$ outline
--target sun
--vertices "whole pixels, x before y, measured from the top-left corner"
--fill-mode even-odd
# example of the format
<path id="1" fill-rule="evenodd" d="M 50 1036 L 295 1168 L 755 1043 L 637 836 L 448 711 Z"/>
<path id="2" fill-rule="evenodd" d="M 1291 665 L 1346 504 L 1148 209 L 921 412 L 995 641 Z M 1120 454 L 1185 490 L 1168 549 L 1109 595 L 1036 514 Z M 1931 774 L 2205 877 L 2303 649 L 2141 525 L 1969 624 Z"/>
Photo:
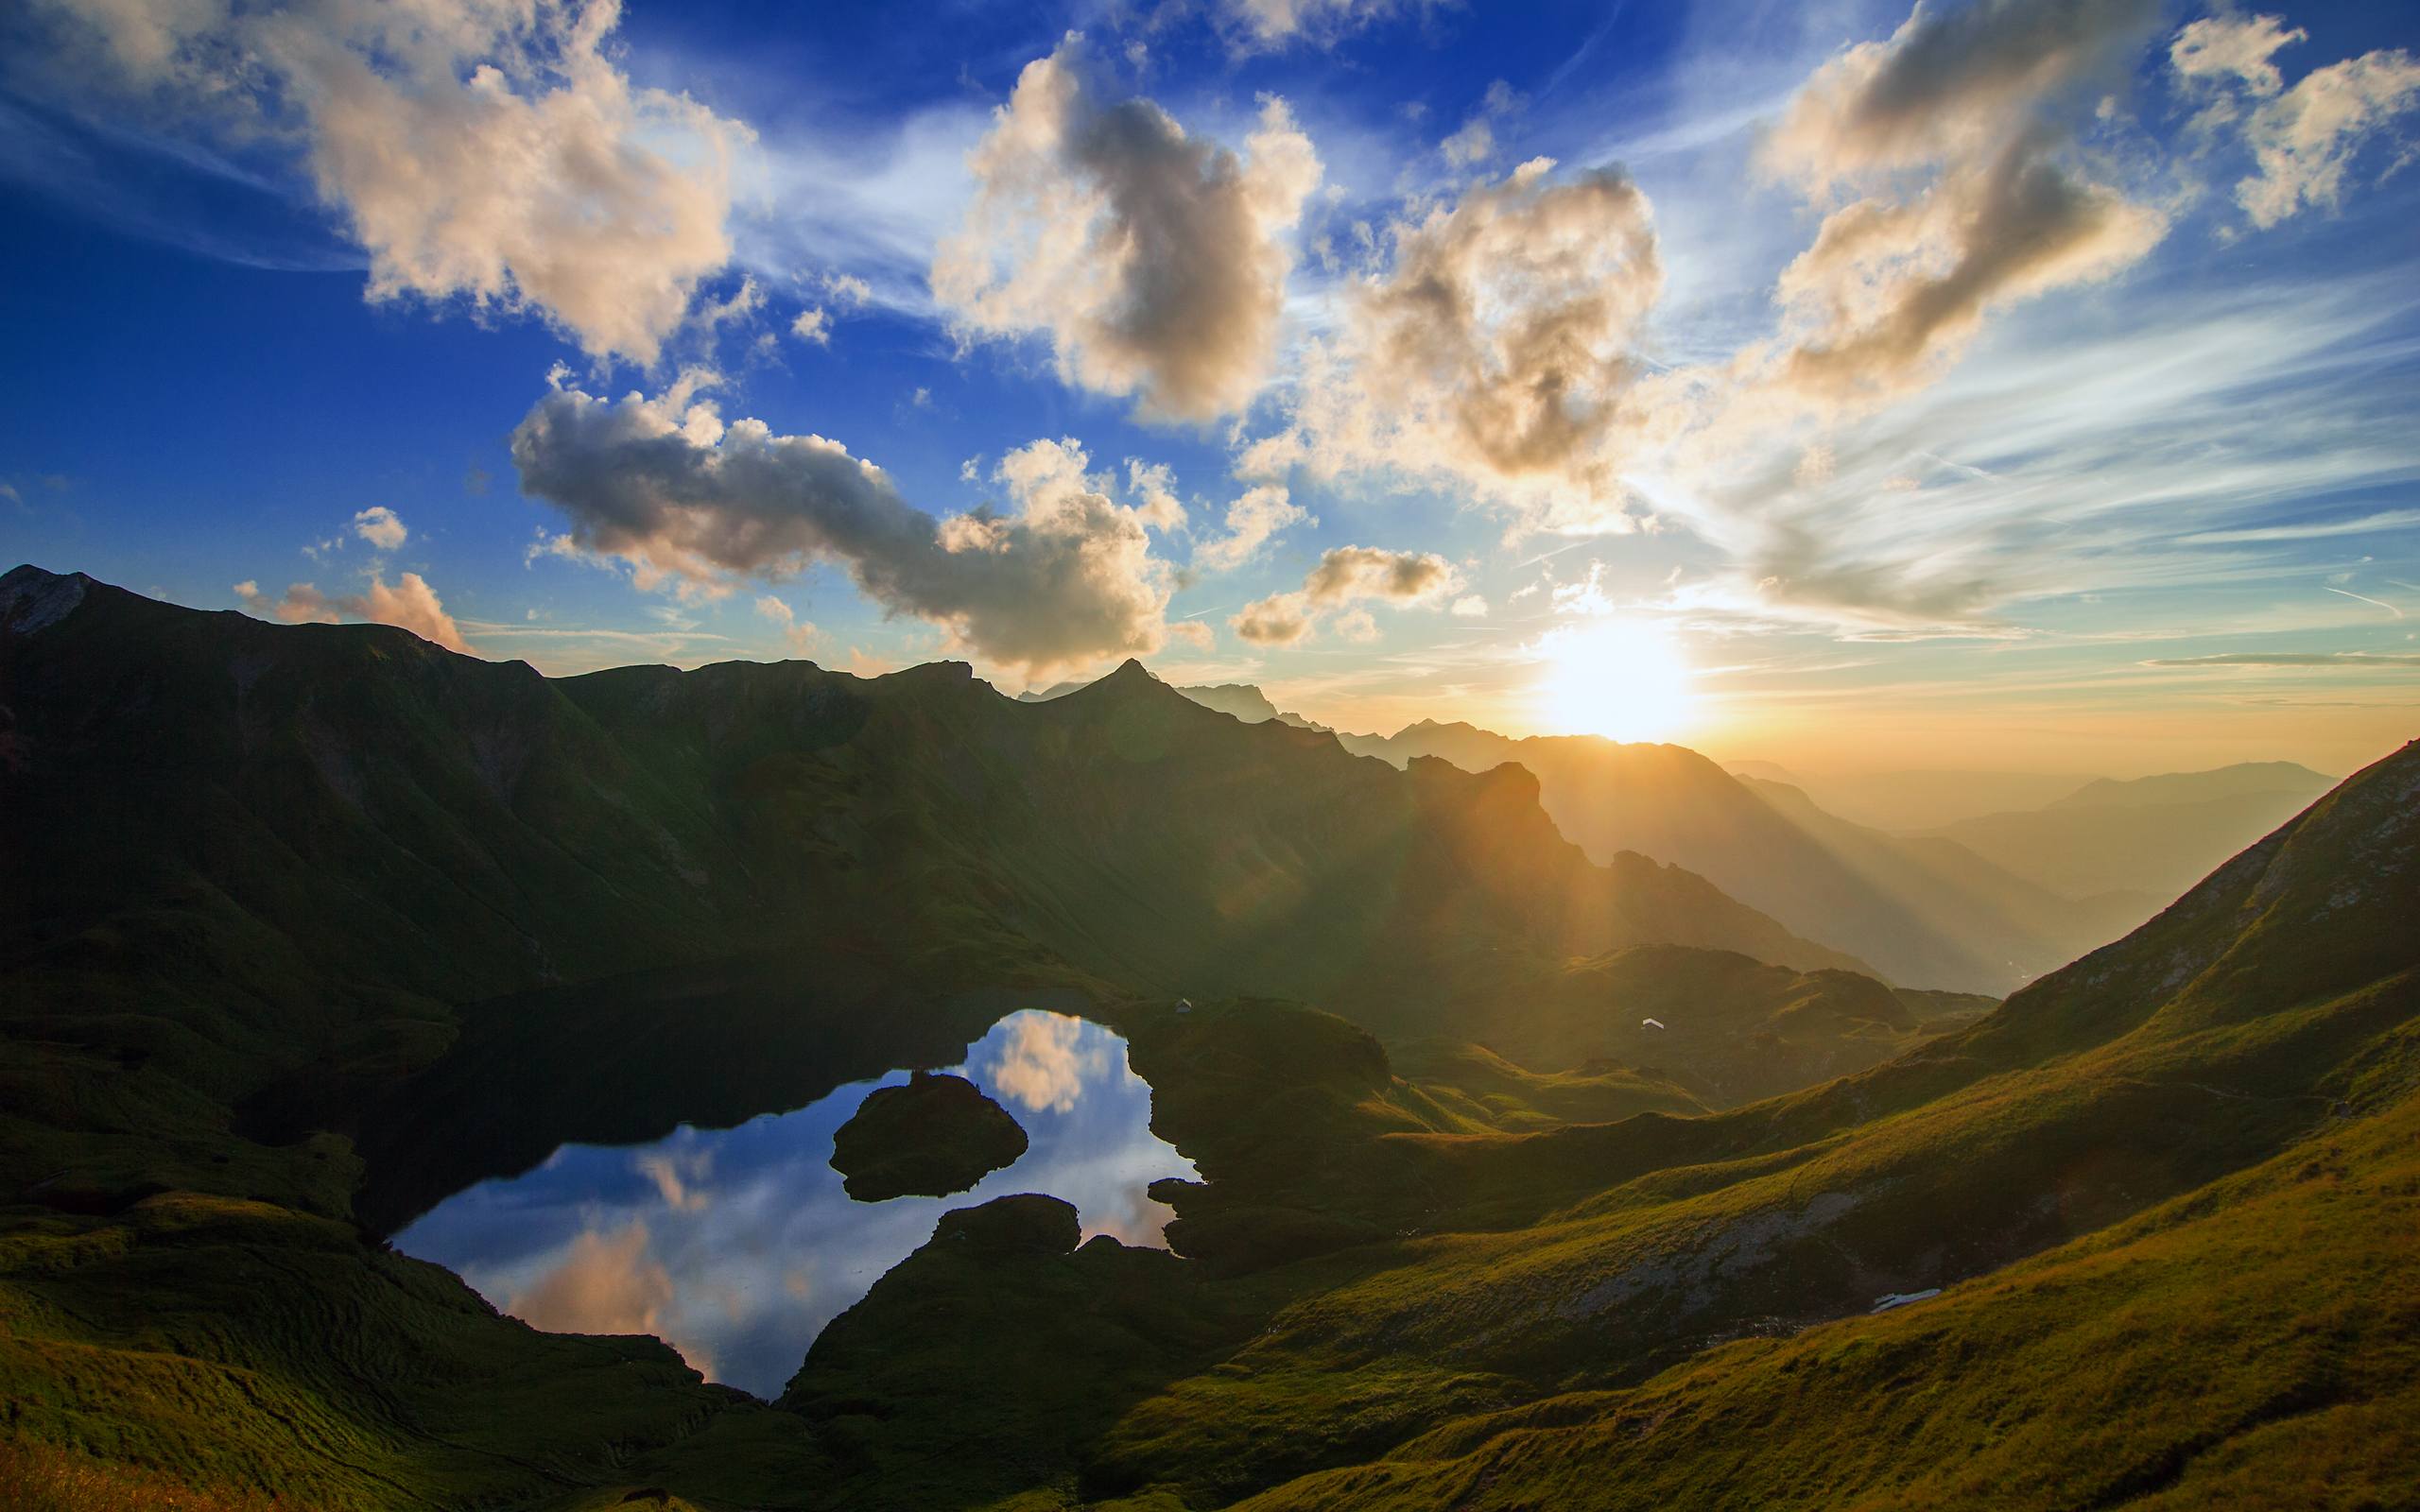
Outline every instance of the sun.
<path id="1" fill-rule="evenodd" d="M 1600 735 L 1617 741 L 1652 741 L 1669 737 L 1688 720 L 1692 697 L 1690 670 L 1681 650 L 1661 627 L 1634 620 L 1601 619 L 1554 629 L 1538 644 L 1545 667 L 1536 691 L 1547 722 L 1563 733 Z"/>

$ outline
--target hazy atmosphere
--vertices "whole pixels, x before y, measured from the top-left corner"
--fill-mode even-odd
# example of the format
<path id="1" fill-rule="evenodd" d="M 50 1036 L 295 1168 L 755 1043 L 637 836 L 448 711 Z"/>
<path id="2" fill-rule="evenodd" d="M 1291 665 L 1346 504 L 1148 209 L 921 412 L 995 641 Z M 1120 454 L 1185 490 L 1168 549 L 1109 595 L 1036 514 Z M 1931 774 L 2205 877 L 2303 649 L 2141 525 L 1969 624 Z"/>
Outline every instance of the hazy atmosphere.
<path id="1" fill-rule="evenodd" d="M 0 0 L 0 1508 L 21 1512 L 2367 1512 L 2420 1501 L 2420 8 L 2334 0 Z"/>

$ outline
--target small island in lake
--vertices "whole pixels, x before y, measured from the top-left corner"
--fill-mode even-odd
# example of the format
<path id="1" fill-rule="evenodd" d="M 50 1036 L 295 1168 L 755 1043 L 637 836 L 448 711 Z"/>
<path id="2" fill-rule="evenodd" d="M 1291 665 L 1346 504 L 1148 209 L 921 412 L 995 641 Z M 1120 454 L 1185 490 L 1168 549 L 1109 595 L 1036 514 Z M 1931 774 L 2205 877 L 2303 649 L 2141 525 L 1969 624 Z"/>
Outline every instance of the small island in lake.
<path id="1" fill-rule="evenodd" d="M 904 1195 L 943 1196 L 967 1190 L 991 1172 L 1014 1162 L 1028 1148 L 1028 1137 L 1010 1113 L 963 1077 L 918 1071 L 907 1085 L 879 1089 L 868 1096 L 856 1114 L 836 1131 L 831 1166 L 842 1174 L 849 1197 L 873 1203 Z"/>

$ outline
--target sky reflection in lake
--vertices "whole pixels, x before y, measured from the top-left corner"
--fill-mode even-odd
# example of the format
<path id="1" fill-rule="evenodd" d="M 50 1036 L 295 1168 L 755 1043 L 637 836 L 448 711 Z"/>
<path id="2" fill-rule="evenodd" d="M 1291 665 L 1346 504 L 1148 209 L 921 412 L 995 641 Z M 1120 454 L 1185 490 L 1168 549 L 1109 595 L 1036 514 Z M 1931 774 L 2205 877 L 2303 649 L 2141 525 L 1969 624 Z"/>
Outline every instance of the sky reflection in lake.
<path id="1" fill-rule="evenodd" d="M 1012 1193 L 1046 1192 L 1077 1206 L 1086 1235 L 1106 1232 L 1127 1243 L 1156 1245 L 1170 1211 L 1145 1195 L 1152 1179 L 1195 1175 L 1191 1162 L 1149 1131 L 1150 1090 L 1130 1068 L 1124 1040 L 1098 1023 L 1029 1009 L 1001 1019 L 955 1068 L 1011 1111 L 1030 1137 L 1027 1154 L 965 1193 L 941 1199 L 908 1197 L 871 1205 L 849 1199 L 829 1162 L 834 1133 L 875 1087 L 905 1083 L 907 1071 L 847 1086 L 810 1106 L 720 1131 L 682 1126 L 667 1139 L 644 1146 L 566 1145 L 522 1177 L 483 1182 L 447 1198 L 393 1238 L 398 1249 L 450 1267 L 496 1306 L 539 1327 L 560 1332 L 659 1334 L 708 1377 L 768 1397 L 779 1393 L 821 1329 L 929 1236 L 941 1212 Z"/>

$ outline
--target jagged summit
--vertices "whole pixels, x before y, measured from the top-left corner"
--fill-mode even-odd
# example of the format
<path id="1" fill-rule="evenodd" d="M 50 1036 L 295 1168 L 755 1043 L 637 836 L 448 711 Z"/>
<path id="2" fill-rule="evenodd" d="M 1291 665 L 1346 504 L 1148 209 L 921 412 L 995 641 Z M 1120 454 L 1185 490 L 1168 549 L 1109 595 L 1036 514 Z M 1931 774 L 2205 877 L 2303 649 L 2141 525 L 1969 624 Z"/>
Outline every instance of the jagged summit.
<path id="1" fill-rule="evenodd" d="M 82 573 L 57 574 L 26 562 L 0 576 L 0 628 L 28 635 L 58 622 L 79 607 L 90 589 L 103 586 Z"/>

